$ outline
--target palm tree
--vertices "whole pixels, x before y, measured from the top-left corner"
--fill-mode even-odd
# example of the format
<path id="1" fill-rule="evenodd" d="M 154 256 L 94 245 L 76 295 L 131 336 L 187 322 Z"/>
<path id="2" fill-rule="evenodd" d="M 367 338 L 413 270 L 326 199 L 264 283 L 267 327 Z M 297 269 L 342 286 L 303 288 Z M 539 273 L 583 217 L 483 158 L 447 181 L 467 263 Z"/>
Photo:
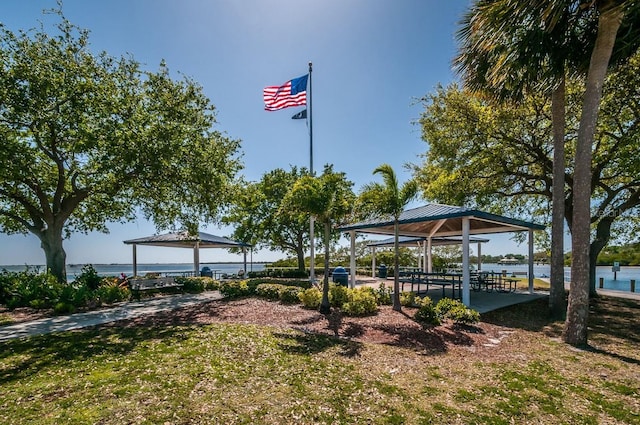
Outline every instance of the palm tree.
<path id="1" fill-rule="evenodd" d="M 395 173 L 392 167 L 387 164 L 382 164 L 374 170 L 373 174 L 379 174 L 383 177 L 384 184 L 378 183 L 371 183 L 364 186 L 361 193 L 359 202 L 364 213 L 375 217 L 392 216 L 394 220 L 394 282 L 393 309 L 396 311 L 401 311 L 399 291 L 399 247 L 398 243 L 399 233 L 399 218 L 407 204 L 417 196 L 418 190 L 418 183 L 414 180 L 410 180 L 400 187 Z"/>
<path id="2" fill-rule="evenodd" d="M 329 276 L 331 235 L 333 225 L 339 223 L 351 213 L 355 198 L 351 188 L 353 183 L 347 180 L 345 174 L 334 172 L 331 165 L 326 165 L 322 175 L 317 177 L 307 175 L 300 178 L 286 195 L 283 201 L 281 208 L 289 209 L 295 211 L 303 211 L 312 214 L 317 222 L 324 225 L 324 246 L 325 250 L 324 263 L 323 293 L 320 308 L 322 314 L 330 314 L 329 291 Z"/>
<path id="3" fill-rule="evenodd" d="M 592 172 L 592 149 L 602 93 L 602 88 L 618 31 L 625 13 L 624 2 L 612 0 L 595 1 L 599 13 L 597 38 L 592 52 L 587 77 L 581 117 L 576 147 L 573 193 L 572 263 L 569 302 L 563 337 L 564 342 L 574 345 L 587 345 L 587 325 L 589 310 L 590 257 L 589 252 L 591 224 L 590 202 L 592 190 L 591 184 Z"/>
<path id="4" fill-rule="evenodd" d="M 507 0 L 484 0 L 476 3 L 463 19 L 457 35 L 461 43 L 460 52 L 454 61 L 467 89 L 488 94 L 492 100 L 520 102 L 529 91 L 550 92 L 553 136 L 552 227 L 551 277 L 549 306 L 552 317 L 563 318 L 566 310 L 564 282 L 564 231 L 565 209 L 565 81 L 567 70 L 578 70 L 583 56 L 575 38 L 568 30 L 579 27 L 572 21 L 573 15 L 564 14 L 551 25 L 540 23 L 544 10 L 529 6 L 522 8 Z"/>
<path id="5" fill-rule="evenodd" d="M 568 310 L 563 337 L 566 342 L 576 345 L 585 344 L 587 340 L 588 299 L 590 282 L 589 269 L 591 177 L 591 153 L 603 83 L 612 53 L 618 30 L 625 16 L 631 17 L 630 29 L 635 27 L 640 7 L 636 1 L 611 0 L 596 0 L 585 3 L 580 0 L 537 0 L 530 2 L 515 2 L 507 0 L 480 0 L 473 5 L 484 19 L 477 22 L 468 19 L 461 35 L 469 40 L 468 49 L 461 62 L 462 68 L 476 71 L 475 81 L 499 88 L 498 94 L 517 93 L 523 82 L 530 84 L 538 69 L 549 70 L 546 76 L 556 90 L 563 89 L 564 67 L 576 71 L 580 70 L 579 62 L 571 62 L 569 52 L 592 51 L 587 70 L 587 80 L 577 144 L 572 199 L 572 278 Z M 564 175 L 564 160 L 560 158 L 561 117 L 564 113 L 559 101 L 565 96 L 555 91 L 552 98 L 558 102 L 553 106 L 554 128 L 554 173 L 554 228 L 556 256 L 562 253 L 557 248 L 560 239 L 560 189 L 559 178 Z M 559 272 L 558 257 L 553 257 L 554 270 Z M 627 54 L 633 49 L 621 47 Z M 545 60 L 548 66 L 539 68 Z M 473 35 L 479 31 L 480 36 Z"/>

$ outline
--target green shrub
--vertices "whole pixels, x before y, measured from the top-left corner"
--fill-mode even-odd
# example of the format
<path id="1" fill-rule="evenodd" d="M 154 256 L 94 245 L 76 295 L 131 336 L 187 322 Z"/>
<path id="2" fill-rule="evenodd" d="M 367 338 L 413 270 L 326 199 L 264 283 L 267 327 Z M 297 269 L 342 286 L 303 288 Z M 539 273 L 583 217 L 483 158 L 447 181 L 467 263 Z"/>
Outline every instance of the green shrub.
<path id="1" fill-rule="evenodd" d="M 449 311 L 459 305 L 462 305 L 464 308 L 464 305 L 458 301 L 450 298 L 441 298 L 435 307 L 438 314 L 441 318 L 445 318 Z"/>
<path id="2" fill-rule="evenodd" d="M 416 296 L 417 295 L 413 292 L 406 291 L 400 293 L 400 304 L 403 306 L 411 307 L 415 304 Z"/>
<path id="3" fill-rule="evenodd" d="M 312 287 L 302 291 L 298 293 L 298 297 L 301 302 L 305 308 L 316 309 L 320 306 L 322 299 L 322 293 L 317 287 Z"/>
<path id="4" fill-rule="evenodd" d="M 465 307 L 463 308 L 457 307 L 450 310 L 447 318 L 455 322 L 453 323 L 464 324 L 472 324 L 480 322 L 480 314 L 475 310 Z"/>
<path id="5" fill-rule="evenodd" d="M 40 308 L 45 308 L 52 307 L 57 301 L 62 290 L 67 285 L 59 283 L 55 277 L 49 273 L 38 273 L 28 269 L 24 271 L 12 274 L 12 276 L 6 278 L 9 284 L 8 291 L 8 298 L 6 301 L 7 306 L 11 308 L 29 306 L 36 305 Z"/>
<path id="6" fill-rule="evenodd" d="M 74 282 L 75 282 L 76 286 L 85 286 L 92 290 L 96 290 L 100 286 L 102 278 L 98 274 L 94 267 L 90 264 L 83 266 L 80 275 L 77 276 Z"/>
<path id="7" fill-rule="evenodd" d="M 460 301 L 447 298 L 442 298 L 435 307 L 436 312 L 441 320 L 451 320 L 455 323 L 464 324 L 471 324 L 479 322 L 480 316 L 478 312 L 467 307 Z"/>
<path id="8" fill-rule="evenodd" d="M 0 275 L 0 304 L 7 304 L 13 297 L 18 280 L 17 273 L 13 272 L 3 269 Z"/>
<path id="9" fill-rule="evenodd" d="M 14 323 L 14 319 L 9 315 L 0 313 L 0 326 L 5 326 Z"/>
<path id="10" fill-rule="evenodd" d="M 222 295 L 231 299 L 251 295 L 255 293 L 255 286 L 250 287 L 247 280 L 241 280 L 239 281 L 233 280 L 222 282 L 220 286 L 220 291 Z"/>
<path id="11" fill-rule="evenodd" d="M 348 301 L 343 304 L 341 309 L 346 315 L 353 316 L 362 316 L 376 313 L 378 309 L 377 299 L 373 292 L 367 288 L 360 288 L 356 289 L 351 289 L 347 291 Z"/>
<path id="12" fill-rule="evenodd" d="M 380 283 L 379 287 L 376 292 L 376 296 L 378 304 L 383 305 L 391 305 L 392 303 L 392 289 L 384 284 L 385 283 Z"/>
<path id="13" fill-rule="evenodd" d="M 256 286 L 264 283 L 277 284 L 287 286 L 293 286 L 301 288 L 306 289 L 310 288 L 312 286 L 310 281 L 306 280 L 290 279 L 276 278 L 264 277 L 259 278 L 255 278 L 249 279 L 250 285 L 254 285 Z"/>
<path id="14" fill-rule="evenodd" d="M 119 285 L 115 282 L 104 282 L 95 292 L 97 298 L 101 303 L 110 304 L 123 301 L 128 299 L 131 297 L 131 293 L 128 287 Z"/>
<path id="15" fill-rule="evenodd" d="M 205 290 L 210 291 L 212 291 L 219 290 L 220 286 L 220 282 L 217 280 L 210 278 L 206 277 L 204 283 L 205 281 Z"/>
<path id="16" fill-rule="evenodd" d="M 26 267 L 24 271 L 16 272 L 11 272 L 4 269 L 0 275 L 0 303 L 7 303 L 10 299 L 14 299 L 17 295 L 29 292 L 26 288 L 33 288 L 42 283 L 44 274 L 37 271 L 37 269 Z"/>
<path id="17" fill-rule="evenodd" d="M 101 306 L 101 301 L 96 291 L 91 291 L 88 287 L 82 286 L 78 288 L 74 288 L 73 296 L 70 301 L 73 306 L 78 307 L 86 307 L 93 308 Z"/>
<path id="18" fill-rule="evenodd" d="M 54 305 L 54 313 L 60 315 L 67 314 L 71 314 L 75 312 L 76 308 L 75 306 L 70 303 L 62 301 L 59 302 Z"/>
<path id="19" fill-rule="evenodd" d="M 344 286 L 338 285 L 332 284 L 334 283 L 329 283 L 329 300 L 331 305 L 335 307 L 341 308 L 344 304 L 349 301 L 348 288 Z"/>
<path id="20" fill-rule="evenodd" d="M 178 277 L 175 282 L 182 285 L 182 291 L 190 293 L 199 293 L 204 292 L 206 285 L 206 280 L 213 280 L 208 277 Z"/>
<path id="21" fill-rule="evenodd" d="M 29 307 L 33 308 L 34 309 L 45 309 L 49 307 L 50 307 L 50 305 L 47 301 L 38 299 L 34 299 L 29 301 Z"/>
<path id="22" fill-rule="evenodd" d="M 428 296 L 421 297 L 417 296 L 415 299 L 414 304 L 416 307 L 420 307 L 424 305 L 432 305 L 433 303 L 430 297 Z"/>
<path id="23" fill-rule="evenodd" d="M 280 302 L 288 304 L 293 304 L 299 302 L 299 298 L 298 296 L 302 289 L 298 287 L 292 286 L 283 286 L 280 290 Z"/>
<path id="24" fill-rule="evenodd" d="M 258 285 L 256 289 L 256 293 L 258 296 L 272 300 L 280 300 L 280 293 L 283 288 L 287 288 L 284 285 L 267 283 L 263 283 Z"/>
<path id="25" fill-rule="evenodd" d="M 269 269 L 271 270 L 254 271 L 246 273 L 249 278 L 281 278 L 300 279 L 309 277 L 309 273 L 305 270 L 302 271 L 297 269 Z"/>
<path id="26" fill-rule="evenodd" d="M 303 278 L 307 278 L 309 277 L 309 273 L 305 270 L 304 271 L 298 270 L 286 270 L 286 269 L 282 271 L 281 277 L 286 278 L 298 278 L 296 279 Z"/>
<path id="27" fill-rule="evenodd" d="M 440 325 L 440 319 L 432 302 L 429 297 L 425 297 L 421 299 L 417 297 L 415 301 L 419 307 L 415 314 L 414 313 L 414 318 L 417 322 L 428 325 Z"/>

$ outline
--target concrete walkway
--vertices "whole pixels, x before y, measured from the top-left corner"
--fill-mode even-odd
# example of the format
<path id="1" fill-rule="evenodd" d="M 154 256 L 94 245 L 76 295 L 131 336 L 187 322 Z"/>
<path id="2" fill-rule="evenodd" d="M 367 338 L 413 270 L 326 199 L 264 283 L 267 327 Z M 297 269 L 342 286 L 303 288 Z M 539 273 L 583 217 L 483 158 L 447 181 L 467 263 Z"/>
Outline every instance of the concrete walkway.
<path id="1" fill-rule="evenodd" d="M 63 316 L 59 316 L 31 321 L 0 327 L 0 341 L 49 333 L 66 331 L 88 327 L 125 319 L 129 319 L 159 312 L 203 303 L 223 298 L 219 291 L 210 291 L 197 294 L 186 294 L 156 297 L 134 302 L 125 302 L 116 307 Z"/>

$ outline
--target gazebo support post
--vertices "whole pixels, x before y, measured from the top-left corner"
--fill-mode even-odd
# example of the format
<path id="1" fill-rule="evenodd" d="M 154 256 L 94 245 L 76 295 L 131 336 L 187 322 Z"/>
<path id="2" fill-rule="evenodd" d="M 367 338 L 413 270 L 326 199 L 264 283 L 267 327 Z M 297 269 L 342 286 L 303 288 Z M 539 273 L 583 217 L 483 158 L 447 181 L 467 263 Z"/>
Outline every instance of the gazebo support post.
<path id="1" fill-rule="evenodd" d="M 528 285 L 529 293 L 532 294 L 534 293 L 534 275 L 533 271 L 534 261 L 534 237 L 533 230 L 529 228 L 528 232 L 529 236 L 529 250 L 528 273 Z"/>
<path id="2" fill-rule="evenodd" d="M 200 276 L 199 275 L 199 241 L 196 241 L 194 247 L 194 277 Z"/>
<path id="3" fill-rule="evenodd" d="M 244 266 L 244 274 L 243 274 L 246 278 L 247 274 L 247 254 L 246 247 L 243 247 L 242 250 L 243 250 Z"/>
<path id="4" fill-rule="evenodd" d="M 470 286 L 469 253 L 469 243 L 470 221 L 469 217 L 463 217 L 462 220 L 462 284 L 462 303 L 468 307 L 470 306 Z"/>
<path id="5" fill-rule="evenodd" d="M 356 257 L 355 253 L 356 243 L 356 231 L 349 231 L 350 237 L 350 279 L 349 288 L 355 288 L 356 278 Z"/>
<path id="6" fill-rule="evenodd" d="M 428 240 L 425 240 L 422 245 L 422 255 L 423 259 L 422 270 L 424 272 L 428 272 L 428 256 L 427 252 L 428 252 L 427 248 L 428 244 Z"/>
<path id="7" fill-rule="evenodd" d="M 136 277 L 137 277 L 137 246 L 136 244 L 132 244 L 133 260 L 133 276 Z"/>
<path id="8" fill-rule="evenodd" d="M 372 253 L 372 278 L 374 278 L 376 277 L 375 273 L 376 265 L 376 247 L 374 246 L 375 247 L 371 247 Z"/>
<path id="9" fill-rule="evenodd" d="M 482 269 L 481 249 L 481 242 L 478 242 L 477 245 L 477 263 L 478 271 L 479 273 Z"/>
<path id="10" fill-rule="evenodd" d="M 427 237 L 426 252 L 426 256 L 427 254 L 426 261 L 426 271 L 429 273 L 433 272 L 432 271 L 432 236 Z"/>

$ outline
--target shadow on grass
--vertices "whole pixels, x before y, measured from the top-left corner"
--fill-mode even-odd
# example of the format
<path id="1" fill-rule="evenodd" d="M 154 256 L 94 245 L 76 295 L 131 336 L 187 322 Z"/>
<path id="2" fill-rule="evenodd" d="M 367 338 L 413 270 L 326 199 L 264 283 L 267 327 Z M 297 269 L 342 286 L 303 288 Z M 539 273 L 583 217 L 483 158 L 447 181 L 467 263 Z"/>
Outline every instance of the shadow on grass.
<path id="1" fill-rule="evenodd" d="M 640 343 L 640 328 L 638 324 L 638 313 L 640 313 L 640 301 L 606 296 L 600 296 L 590 301 L 589 329 L 589 341 L 599 346 L 588 346 L 587 350 L 610 356 L 624 362 L 639 365 L 640 361 L 637 349 L 629 349 L 624 347 L 637 347 Z M 620 341 L 626 341 L 631 344 L 621 344 Z"/>
<path id="2" fill-rule="evenodd" d="M 636 300 L 606 296 L 600 296 L 590 300 L 589 327 L 588 337 L 591 345 L 587 346 L 585 350 L 605 355 L 632 364 L 640 364 L 640 358 L 636 357 L 637 350 L 631 350 L 625 347 L 631 346 L 636 348 L 640 343 L 640 329 L 637 318 L 640 311 L 640 301 Z M 518 328 L 535 332 L 542 332 L 550 337 L 561 337 L 564 326 L 564 320 L 555 320 L 549 317 L 548 299 L 538 299 L 531 302 L 503 308 L 482 315 L 483 322 L 509 327 Z M 622 340 L 629 344 L 621 343 Z"/>
<path id="3" fill-rule="evenodd" d="M 638 365 L 640 365 L 640 359 L 621 354 L 614 351 L 597 347 L 591 346 L 593 345 L 588 345 L 584 350 L 590 352 L 607 356 L 623 362 Z"/>
<path id="4" fill-rule="evenodd" d="M 156 340 L 165 340 L 169 338 L 184 338 L 184 328 L 130 327 L 132 328 L 94 328 L 90 330 L 65 332 L 38 336 L 26 339 L 8 341 L 3 343 L 0 349 L 0 361 L 11 365 L 7 367 L 0 367 L 0 385 L 25 378 L 38 373 L 50 366 L 59 367 L 60 362 L 64 362 L 100 356 L 121 356 L 126 355 L 132 351 L 143 341 Z M 10 357 L 14 359 L 10 362 L 4 362 Z"/>
<path id="5" fill-rule="evenodd" d="M 355 341 L 342 339 L 334 336 L 311 333 L 274 333 L 273 335 L 283 341 L 278 345 L 282 350 L 288 353 L 295 354 L 311 355 L 326 351 L 335 347 L 339 347 L 339 355 L 350 358 L 358 356 L 363 348 L 363 344 Z"/>
<path id="6" fill-rule="evenodd" d="M 510 306 L 488 312 L 481 315 L 481 321 L 483 322 L 506 327 L 515 328 L 537 332 L 544 331 L 551 334 L 550 336 L 555 336 L 557 328 L 556 324 L 562 324 L 562 322 L 555 321 L 550 317 L 549 310 L 549 303 L 547 298 L 541 298 L 528 302 Z"/>

